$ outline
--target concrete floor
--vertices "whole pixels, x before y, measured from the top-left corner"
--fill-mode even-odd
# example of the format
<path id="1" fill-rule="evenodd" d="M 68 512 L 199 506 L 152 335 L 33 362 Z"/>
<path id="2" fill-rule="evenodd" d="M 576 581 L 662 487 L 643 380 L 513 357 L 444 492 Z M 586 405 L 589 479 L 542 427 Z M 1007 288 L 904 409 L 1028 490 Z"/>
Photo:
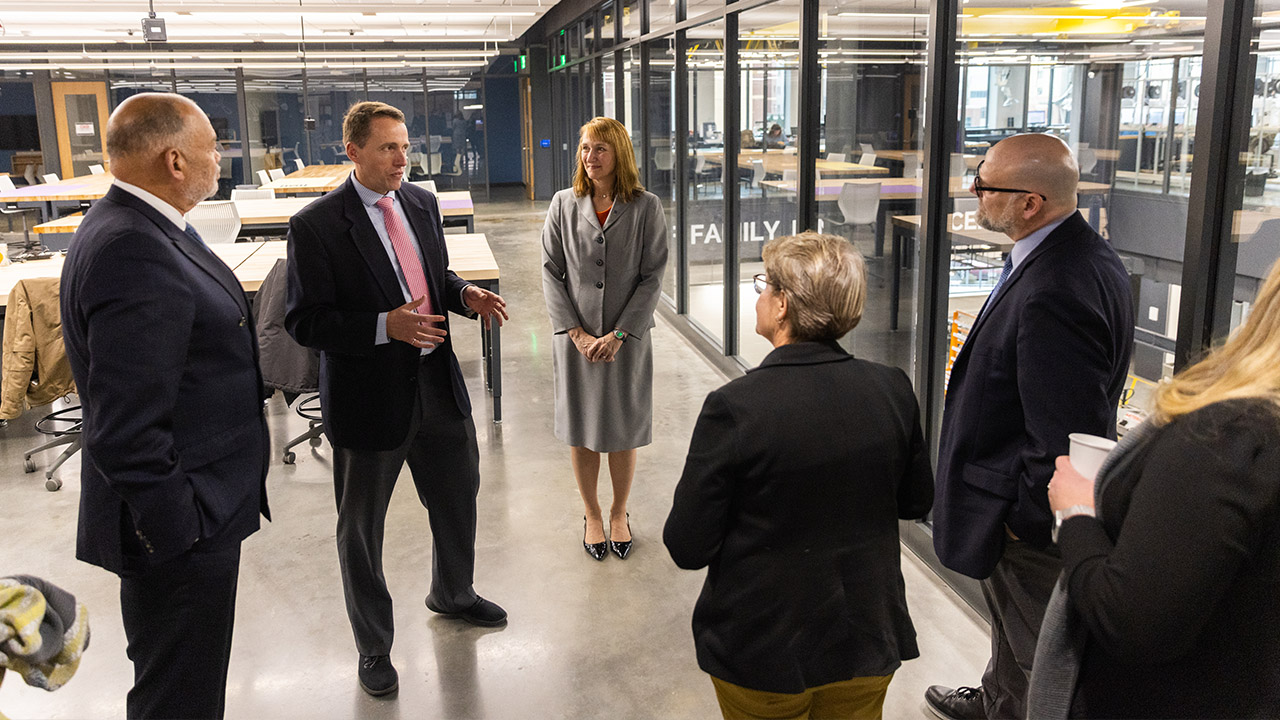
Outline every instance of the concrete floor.
<path id="1" fill-rule="evenodd" d="M 482 470 L 476 589 L 508 609 L 511 623 L 504 629 L 484 630 L 434 616 L 422 604 L 428 588 L 431 546 L 425 510 L 418 504 L 406 471 L 390 508 L 385 563 L 399 630 L 392 657 L 400 673 L 399 696 L 375 700 L 358 689 L 357 658 L 345 613 L 334 545 L 334 512 L 329 446 L 301 450 L 296 466 L 283 465 L 276 454 L 267 483 L 275 520 L 244 544 L 237 623 L 227 700 L 228 718 L 718 718 L 712 685 L 695 663 L 689 619 L 705 573 L 678 570 L 661 547 L 661 531 L 703 397 L 725 379 L 661 320 L 655 331 L 655 444 L 641 450 L 631 505 L 635 550 L 627 561 L 594 562 L 581 550 L 581 510 L 565 447 L 553 438 L 549 330 L 541 294 L 539 235 L 546 207 L 508 189 L 495 194 L 501 201 L 477 204 L 477 229 L 487 234 L 503 274 L 502 289 L 513 318 L 502 332 L 504 401 L 502 425 L 491 424 L 491 403 L 482 386 L 478 331 L 463 320 L 453 323 L 458 352 L 476 410 Z M 56 494 L 45 491 L 42 474 L 23 474 L 21 453 L 41 440 L 30 427 L 40 413 L 35 409 L 0 431 L 0 573 L 41 575 L 73 591 L 91 609 L 92 644 L 70 684 L 53 694 L 27 687 L 12 673 L 0 688 L 0 712 L 14 718 L 122 718 L 133 671 L 125 655 L 116 577 L 74 559 L 79 457 L 58 470 L 66 485 Z M 976 684 L 987 657 L 986 625 L 910 553 L 904 550 L 906 585 L 923 657 L 905 664 L 889 688 L 887 718 L 931 717 L 920 702 L 928 684 Z M 270 405 L 271 430 L 277 449 L 305 426 L 277 396 Z M 51 454 L 36 456 L 42 467 Z"/>

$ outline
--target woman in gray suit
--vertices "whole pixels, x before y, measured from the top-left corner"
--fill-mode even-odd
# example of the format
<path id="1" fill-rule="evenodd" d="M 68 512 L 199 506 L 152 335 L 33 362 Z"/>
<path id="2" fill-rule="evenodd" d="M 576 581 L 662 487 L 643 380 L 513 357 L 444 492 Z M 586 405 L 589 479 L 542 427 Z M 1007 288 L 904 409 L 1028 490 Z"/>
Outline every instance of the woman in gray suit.
<path id="1" fill-rule="evenodd" d="M 602 561 L 610 549 L 622 560 L 629 555 L 632 540 L 626 507 L 636 464 L 636 449 L 651 442 L 652 406 L 652 355 L 647 330 L 651 328 L 667 258 L 667 228 L 660 200 L 642 188 L 627 128 L 612 118 L 597 117 L 582 126 L 573 186 L 554 195 L 543 231 L 543 288 L 552 325 L 556 437 L 571 446 L 571 464 L 584 505 L 584 548 L 594 559 Z M 607 538 L 597 491 L 601 453 L 607 453 L 613 494 Z"/>

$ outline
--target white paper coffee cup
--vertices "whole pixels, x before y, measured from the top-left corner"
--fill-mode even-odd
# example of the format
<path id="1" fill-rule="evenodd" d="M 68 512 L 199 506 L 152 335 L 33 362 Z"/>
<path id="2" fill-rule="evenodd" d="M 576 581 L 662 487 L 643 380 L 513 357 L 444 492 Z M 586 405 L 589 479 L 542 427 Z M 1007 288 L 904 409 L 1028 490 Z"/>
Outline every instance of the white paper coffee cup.
<path id="1" fill-rule="evenodd" d="M 1094 481 L 1098 472 L 1107 456 L 1116 445 L 1116 441 L 1102 437 L 1081 433 L 1071 433 L 1069 437 L 1069 458 L 1073 468 L 1083 476 Z"/>

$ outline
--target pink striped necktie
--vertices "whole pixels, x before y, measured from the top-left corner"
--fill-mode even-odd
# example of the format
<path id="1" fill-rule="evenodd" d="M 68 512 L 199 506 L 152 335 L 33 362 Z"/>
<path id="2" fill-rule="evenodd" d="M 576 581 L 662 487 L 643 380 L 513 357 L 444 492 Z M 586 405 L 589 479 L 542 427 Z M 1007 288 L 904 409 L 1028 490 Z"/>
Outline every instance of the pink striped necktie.
<path id="1" fill-rule="evenodd" d="M 416 309 L 419 314 L 432 314 L 432 305 L 423 268 L 417 252 L 398 214 L 394 211 L 392 198 L 388 195 L 379 199 L 375 204 L 382 211 L 385 227 L 412 298 L 425 297 L 425 302 Z"/>

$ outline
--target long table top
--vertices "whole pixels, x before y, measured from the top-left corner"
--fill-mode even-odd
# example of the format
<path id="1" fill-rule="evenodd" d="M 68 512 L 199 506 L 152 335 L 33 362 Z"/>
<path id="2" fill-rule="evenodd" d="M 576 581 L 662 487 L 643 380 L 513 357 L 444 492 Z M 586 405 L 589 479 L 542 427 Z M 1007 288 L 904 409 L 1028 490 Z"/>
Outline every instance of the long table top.
<path id="1" fill-rule="evenodd" d="M 56 182 L 17 187 L 12 190 L 0 192 L 0 202 L 45 202 L 68 201 L 89 201 L 99 199 L 105 195 L 115 178 L 109 173 L 62 179 Z"/>
<path id="2" fill-rule="evenodd" d="M 780 175 L 786 170 L 798 170 L 798 158 L 797 154 L 778 151 L 741 150 L 738 157 L 739 168 L 750 169 L 756 160 L 762 161 L 767 173 Z M 888 175 L 889 169 L 882 167 L 848 162 L 819 159 L 815 163 L 816 168 L 825 174 L 854 176 L 863 175 Z M 717 151 L 700 152 L 710 164 L 721 165 L 723 158 L 723 152 Z"/>
<path id="3" fill-rule="evenodd" d="M 881 182 L 881 200 L 901 200 L 919 197 L 922 192 L 922 180 L 914 177 L 892 177 L 890 178 L 870 178 L 853 181 L 842 179 L 823 179 L 818 181 L 815 188 L 815 194 L 820 202 L 827 202 L 837 200 L 845 182 Z M 1102 183 L 1081 181 L 1078 185 L 1078 194 L 1083 195 L 1105 194 L 1112 186 Z M 950 184 L 952 197 L 962 197 L 970 195 L 971 180 L 952 176 Z M 768 188 L 795 194 L 797 182 L 792 181 L 784 181 L 771 180 L 760 183 Z"/>
<path id="4" fill-rule="evenodd" d="M 257 226 L 279 226 L 287 223 L 292 216 L 317 199 L 313 197 L 284 197 L 272 199 L 241 199 L 234 201 L 243 227 L 251 228 Z M 466 217 L 474 214 L 474 205 L 469 191 L 445 191 L 437 194 L 441 207 L 442 217 Z M 84 218 L 80 214 L 36 225 L 31 229 L 38 234 L 53 233 L 74 233 Z"/>
<path id="5" fill-rule="evenodd" d="M 277 259 L 287 257 L 287 242 L 276 241 L 214 244 L 209 247 L 232 269 L 246 291 L 256 291 Z M 450 258 L 450 268 L 465 281 L 499 280 L 499 270 L 484 233 L 444 235 Z M 7 306 L 8 295 L 19 280 L 43 277 L 56 277 L 61 274 L 64 258 L 63 253 L 55 253 L 51 258 L 0 266 L 0 307 Z"/>
<path id="6" fill-rule="evenodd" d="M 341 165 L 311 165 L 288 174 L 283 178 L 261 186 L 275 191 L 277 195 L 305 193 L 326 193 L 341 185 L 355 168 L 353 164 Z"/>

